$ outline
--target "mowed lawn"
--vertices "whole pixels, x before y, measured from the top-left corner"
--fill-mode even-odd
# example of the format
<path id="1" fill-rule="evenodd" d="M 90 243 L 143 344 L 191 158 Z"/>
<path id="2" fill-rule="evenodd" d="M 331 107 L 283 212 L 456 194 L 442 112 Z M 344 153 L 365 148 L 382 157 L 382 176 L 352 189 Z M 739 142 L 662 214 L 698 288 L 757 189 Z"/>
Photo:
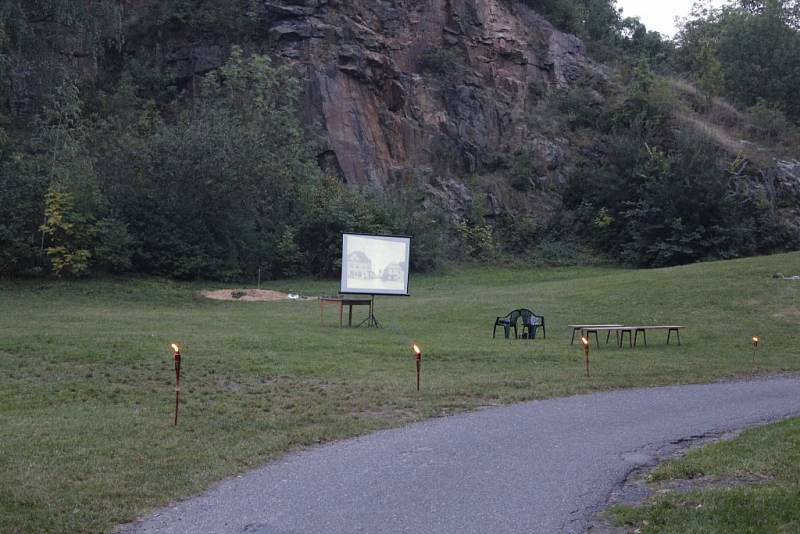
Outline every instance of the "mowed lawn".
<path id="1" fill-rule="evenodd" d="M 800 252 L 782 255 L 647 271 L 610 268 L 469 268 L 436 275 L 411 275 L 411 297 L 377 297 L 375 313 L 385 328 L 339 328 L 335 307 L 328 306 L 323 327 L 318 301 L 214 302 L 199 295 L 200 289 L 229 286 L 178 283 L 151 279 L 88 281 L 0 281 L 0 532 L 104 532 L 161 504 L 197 493 L 215 481 L 273 459 L 290 450 L 426 418 L 489 405 L 608 389 L 708 381 L 744 375 L 800 370 L 800 282 L 772 278 L 773 273 L 800 274 Z M 650 332 L 647 347 L 618 349 L 612 344 L 591 351 L 592 378 L 584 375 L 582 348 L 570 344 L 569 322 L 608 322 L 685 325 L 681 346 L 665 344 L 665 333 Z M 491 336 L 494 317 L 525 306 L 546 317 L 547 339 L 509 341 Z M 336 293 L 339 281 L 291 280 L 261 286 L 315 296 Z M 176 340 L 183 348 L 181 420 L 173 427 L 174 374 L 169 344 Z M 415 392 L 412 341 L 423 347 L 422 392 Z M 754 364 L 750 340 L 753 334 L 763 338 Z M 366 308 L 356 307 L 353 314 L 362 319 Z"/>

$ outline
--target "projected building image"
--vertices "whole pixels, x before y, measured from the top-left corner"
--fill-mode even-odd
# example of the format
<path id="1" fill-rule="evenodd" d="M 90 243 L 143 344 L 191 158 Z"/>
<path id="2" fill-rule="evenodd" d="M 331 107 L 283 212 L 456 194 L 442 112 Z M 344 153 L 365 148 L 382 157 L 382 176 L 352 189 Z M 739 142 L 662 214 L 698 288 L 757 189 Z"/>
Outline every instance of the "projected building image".
<path id="1" fill-rule="evenodd" d="M 407 295 L 410 238 L 389 236 L 374 236 L 355 234 L 344 234 L 343 241 L 341 292 L 346 293 L 390 294 Z"/>

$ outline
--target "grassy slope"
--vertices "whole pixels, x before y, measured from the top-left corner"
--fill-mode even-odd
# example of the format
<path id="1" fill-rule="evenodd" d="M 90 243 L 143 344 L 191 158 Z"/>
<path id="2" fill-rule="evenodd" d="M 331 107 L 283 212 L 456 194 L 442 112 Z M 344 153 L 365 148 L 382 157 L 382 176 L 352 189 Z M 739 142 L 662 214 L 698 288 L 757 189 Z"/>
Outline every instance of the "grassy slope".
<path id="1" fill-rule="evenodd" d="M 765 373 L 800 369 L 795 344 L 800 283 L 771 279 L 772 272 L 800 273 L 800 253 L 647 271 L 594 268 L 538 269 L 478 268 L 434 276 L 412 276 L 410 298 L 377 297 L 376 312 L 385 329 L 340 329 L 334 326 L 334 308 L 328 307 L 327 326 L 319 325 L 319 304 L 314 301 L 257 303 L 207 301 L 197 294 L 199 286 L 157 281 L 0 282 L 0 531 L 99 531 L 148 511 L 150 507 L 197 492 L 211 482 L 274 458 L 290 449 L 478 406 L 604 389 L 709 380 L 754 372 Z M 661 334 L 650 335 L 650 346 L 632 351 L 605 347 L 592 353 L 592 379 L 583 377 L 581 349 L 569 344 L 568 322 L 685 323 L 682 347 L 664 345 Z M 547 317 L 548 340 L 510 342 L 490 337 L 493 318 L 523 305 Z M 174 376 L 168 342 L 179 340 L 184 347 L 182 420 L 177 428 L 171 427 Z M 314 295 L 335 293 L 338 283 L 297 280 L 270 286 Z M 418 396 L 413 388 L 412 338 L 423 346 L 423 392 Z M 756 367 L 752 366 L 749 339 L 754 333 L 764 338 Z"/>
<path id="2" fill-rule="evenodd" d="M 795 419 L 749 431 L 732 441 L 719 443 L 691 452 L 682 459 L 665 462 L 649 476 L 654 481 L 693 479 L 701 476 L 714 480 L 741 481 L 755 485 L 731 486 L 723 489 L 661 494 L 641 508 L 618 507 L 613 512 L 620 522 L 644 532 L 696 533 L 767 532 L 800 532 L 800 419 Z"/>

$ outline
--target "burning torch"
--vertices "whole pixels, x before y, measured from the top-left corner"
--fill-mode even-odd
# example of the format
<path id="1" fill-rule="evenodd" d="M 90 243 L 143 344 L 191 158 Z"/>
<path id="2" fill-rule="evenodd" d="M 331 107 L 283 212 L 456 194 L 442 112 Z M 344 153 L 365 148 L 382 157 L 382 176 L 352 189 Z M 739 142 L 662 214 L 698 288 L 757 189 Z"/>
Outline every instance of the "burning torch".
<path id="1" fill-rule="evenodd" d="M 416 369 L 416 386 L 418 393 L 420 390 L 420 380 L 421 358 L 421 351 L 418 345 L 414 344 L 412 348 L 415 353 Z"/>
<path id="2" fill-rule="evenodd" d="M 179 399 L 180 393 L 180 372 L 181 360 L 180 347 L 176 344 L 172 342 L 171 347 L 174 353 L 174 365 L 176 376 L 176 386 L 175 390 L 176 394 L 175 408 L 174 425 L 176 426 L 178 422 Z"/>
<path id="3" fill-rule="evenodd" d="M 752 336 L 753 356 L 753 364 L 755 364 L 755 361 L 756 351 L 758 347 L 759 342 L 759 338 L 755 336 L 753 338 Z"/>
<path id="4" fill-rule="evenodd" d="M 589 353 L 590 343 L 587 337 L 583 336 L 582 335 L 581 340 L 584 349 L 585 359 L 585 365 L 586 373 L 587 377 L 590 377 L 589 362 Z"/>

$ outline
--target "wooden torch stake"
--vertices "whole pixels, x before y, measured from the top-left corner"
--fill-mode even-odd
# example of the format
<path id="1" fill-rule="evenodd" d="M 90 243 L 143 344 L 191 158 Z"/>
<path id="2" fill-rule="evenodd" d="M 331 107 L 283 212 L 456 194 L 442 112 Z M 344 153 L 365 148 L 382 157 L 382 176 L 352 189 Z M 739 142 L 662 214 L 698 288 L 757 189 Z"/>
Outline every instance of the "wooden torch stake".
<path id="1" fill-rule="evenodd" d="M 178 422 L 179 407 L 180 385 L 180 377 L 181 355 L 179 350 L 176 350 L 174 354 L 174 362 L 176 377 L 176 390 L 175 388 L 176 396 L 175 407 L 174 426 L 177 426 Z"/>
<path id="2" fill-rule="evenodd" d="M 416 369 L 416 388 L 419 393 L 420 390 L 420 380 L 421 358 L 421 350 L 418 345 L 414 344 L 412 348 L 415 353 Z"/>
<path id="3" fill-rule="evenodd" d="M 587 377 L 590 377 L 589 356 L 589 343 L 588 338 L 582 337 L 582 343 L 584 348 L 585 358 L 585 365 L 586 373 Z"/>

